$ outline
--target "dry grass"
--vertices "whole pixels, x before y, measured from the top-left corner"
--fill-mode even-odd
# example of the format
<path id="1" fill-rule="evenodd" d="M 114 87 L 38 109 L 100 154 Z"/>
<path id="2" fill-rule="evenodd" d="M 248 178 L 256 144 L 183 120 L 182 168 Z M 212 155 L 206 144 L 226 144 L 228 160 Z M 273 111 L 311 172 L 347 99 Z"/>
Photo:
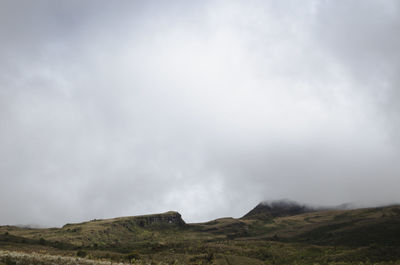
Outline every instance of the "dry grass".
<path id="1" fill-rule="evenodd" d="M 11 264 L 20 265 L 36 264 L 49 265 L 78 265 L 76 264 L 85 265 L 126 265 L 123 263 L 117 263 L 109 261 L 97 260 L 93 260 L 84 258 L 61 256 L 51 255 L 47 254 L 33 253 L 29 253 L 10 251 L 6 251 L 0 250 L 0 264 L 11 265 Z"/>

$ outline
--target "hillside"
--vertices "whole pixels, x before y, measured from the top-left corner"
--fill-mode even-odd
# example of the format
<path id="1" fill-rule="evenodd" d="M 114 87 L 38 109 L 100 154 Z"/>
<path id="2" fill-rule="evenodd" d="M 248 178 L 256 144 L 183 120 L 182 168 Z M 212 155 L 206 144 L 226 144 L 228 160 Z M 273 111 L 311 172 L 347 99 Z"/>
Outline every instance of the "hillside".
<path id="1" fill-rule="evenodd" d="M 394 206 L 349 210 L 324 210 L 310 209 L 301 205 L 284 203 L 286 204 L 260 204 L 242 218 L 222 218 L 204 223 L 190 224 L 185 223 L 178 212 L 88 221 L 74 224 L 67 224 L 60 228 L 38 229 L 4 226 L 0 226 L 0 249 L 5 251 L 32 252 L 66 256 L 85 256 L 92 259 L 103 259 L 128 262 L 134 259 L 141 262 L 152 262 L 170 264 L 291 264 L 308 264 L 312 263 L 327 264 L 366 264 L 370 261 L 380 263 L 400 261 L 400 206 Z"/>
<path id="2" fill-rule="evenodd" d="M 157 238 L 160 231 L 171 231 L 183 229 L 186 224 L 182 219 L 180 214 L 176 212 L 167 212 L 162 214 L 156 214 L 139 216 L 123 217 L 108 219 L 97 219 L 87 222 L 72 224 L 65 224 L 62 228 L 34 229 L 15 227 L 10 226 L 0 227 L 0 233 L 4 233 L 29 240 L 29 242 L 46 242 L 41 245 L 49 245 L 57 248 L 59 244 L 63 249 L 90 248 L 114 250 L 118 252 L 122 252 L 129 251 L 138 242 L 144 242 Z"/>

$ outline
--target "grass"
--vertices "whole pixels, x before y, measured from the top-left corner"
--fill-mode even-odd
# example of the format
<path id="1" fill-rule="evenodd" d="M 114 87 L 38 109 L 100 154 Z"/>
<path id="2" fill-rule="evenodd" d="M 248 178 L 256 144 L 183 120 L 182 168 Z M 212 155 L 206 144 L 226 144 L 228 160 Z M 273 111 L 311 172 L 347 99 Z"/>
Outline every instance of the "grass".
<path id="1" fill-rule="evenodd" d="M 73 265 L 77 264 L 84 265 L 107 265 L 116 264 L 111 261 L 97 260 L 81 258 L 73 257 L 69 257 L 57 255 L 52 255 L 36 253 L 27 253 L 11 251 L 0 251 L 0 265 L 29 265 L 33 264 L 50 265 Z M 125 263 L 117 263 L 122 265 Z"/>
<path id="2" fill-rule="evenodd" d="M 224 218 L 204 223 L 192 224 L 185 224 L 174 211 L 163 214 L 98 220 L 75 224 L 68 224 L 60 228 L 34 229 L 5 226 L 0 226 L 0 265 L 33 264 L 109 264 L 113 263 L 132 264 L 333 264 L 400 264 L 400 207 L 392 206 L 381 208 L 313 212 L 292 216 L 269 218 L 265 220 L 248 218 L 244 219 Z"/>

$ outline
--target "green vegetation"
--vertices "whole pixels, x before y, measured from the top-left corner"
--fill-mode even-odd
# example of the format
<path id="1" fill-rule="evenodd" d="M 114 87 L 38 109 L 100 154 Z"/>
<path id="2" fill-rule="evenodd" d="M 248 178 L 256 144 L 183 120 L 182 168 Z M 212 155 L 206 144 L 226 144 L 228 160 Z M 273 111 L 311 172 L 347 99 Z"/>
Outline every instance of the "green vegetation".
<path id="1" fill-rule="evenodd" d="M 267 212 L 257 211 L 254 218 L 248 213 L 243 219 L 223 218 L 204 223 L 186 224 L 178 213 L 172 212 L 161 214 L 100 220 L 66 225 L 61 228 L 37 229 L 4 226 L 0 226 L 0 265 L 20 264 L 108 264 L 119 262 L 126 264 L 302 264 L 359 264 L 400 264 L 400 206 L 392 206 L 372 209 L 308 211 L 300 214 L 290 214 L 285 208 L 285 214 L 279 214 L 279 209 L 273 208 L 275 217 Z"/>

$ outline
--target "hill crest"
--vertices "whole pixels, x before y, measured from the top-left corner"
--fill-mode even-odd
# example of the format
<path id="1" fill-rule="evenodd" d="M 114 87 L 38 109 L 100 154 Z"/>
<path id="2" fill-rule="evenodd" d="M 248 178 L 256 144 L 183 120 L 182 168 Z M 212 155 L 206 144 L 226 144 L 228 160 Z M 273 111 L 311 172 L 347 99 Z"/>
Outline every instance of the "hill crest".
<path id="1" fill-rule="evenodd" d="M 109 223 L 130 222 L 138 225 L 142 227 L 151 225 L 156 224 L 173 224 L 181 226 L 186 224 L 184 220 L 182 219 L 181 214 L 175 211 L 167 211 L 169 212 L 152 214 L 132 216 L 119 217 L 107 219 L 94 219 L 90 221 L 79 223 L 70 223 L 66 224 L 61 228 L 66 228 L 71 226 L 82 225 L 92 223 L 100 223 L 105 224 Z"/>

